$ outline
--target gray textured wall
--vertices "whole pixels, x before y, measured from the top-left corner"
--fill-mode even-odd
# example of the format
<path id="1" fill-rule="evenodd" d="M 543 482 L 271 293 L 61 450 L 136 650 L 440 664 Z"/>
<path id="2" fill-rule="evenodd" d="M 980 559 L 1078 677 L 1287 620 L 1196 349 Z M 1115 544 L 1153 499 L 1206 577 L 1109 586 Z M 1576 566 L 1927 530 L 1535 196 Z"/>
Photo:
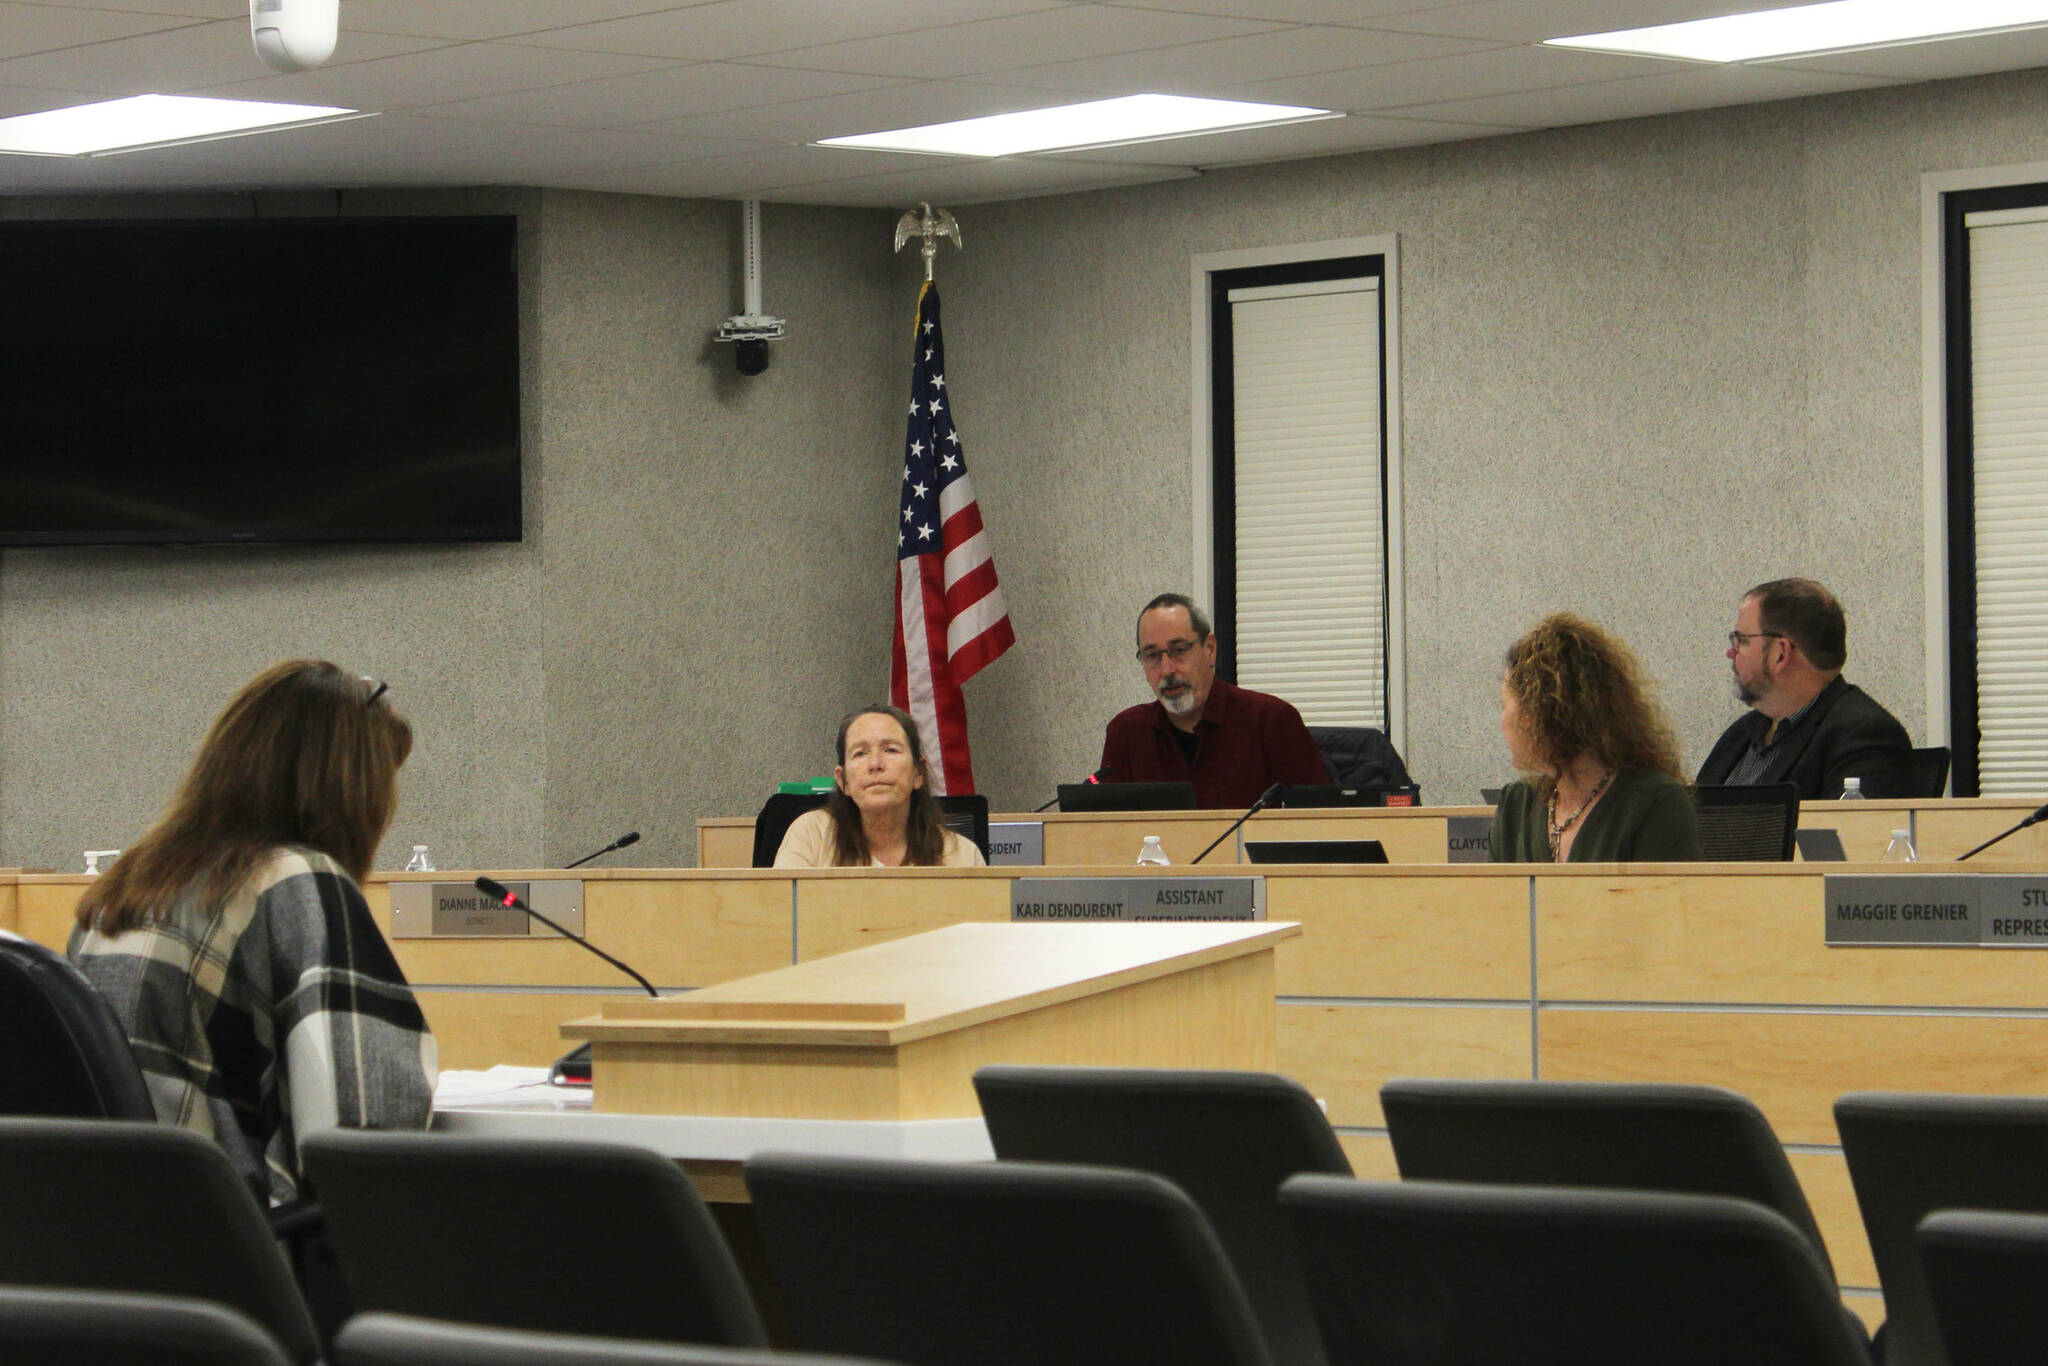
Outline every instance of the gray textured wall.
<path id="1" fill-rule="evenodd" d="M 1401 237 L 1409 763 L 1432 801 L 1472 801 L 1508 769 L 1496 728 L 1498 659 L 1511 638 L 1548 610 L 1575 609 L 1624 635 L 1659 681 L 1691 764 L 1736 713 L 1721 648 L 1741 588 L 1781 573 L 1806 572 L 1834 585 L 1851 614 L 1851 675 L 1925 734 L 1920 418 L 1920 173 L 2048 158 L 2048 73 L 2034 72 L 1238 170 L 1186 182 L 978 207 L 962 215 L 972 249 L 951 266 L 949 349 L 975 471 L 1020 635 L 1020 647 L 968 687 L 984 779 L 999 805 L 1019 803 L 1094 765 L 1101 717 L 1146 695 L 1129 655 L 1129 616 L 1150 593 L 1183 584 L 1190 558 L 1188 261 L 1190 254 L 1392 232 Z"/>
<path id="2" fill-rule="evenodd" d="M 11 551 L 0 557 L 0 863 L 77 867 L 79 849 L 129 844 L 167 799 L 210 718 L 238 684 L 278 657 L 320 655 L 389 679 L 418 736 L 399 813 L 379 863 L 396 867 L 413 841 L 429 842 L 445 866 L 511 866 L 569 860 L 636 824 L 646 837 L 631 859 L 660 866 L 693 862 L 695 816 L 751 808 L 770 780 L 828 768 L 829 729 L 847 700 L 886 688 L 890 550 L 886 508 L 894 486 L 901 333 L 915 290 L 911 268 L 890 256 L 885 214 L 771 207 L 766 215 L 767 306 L 796 320 L 765 376 L 742 382 L 709 331 L 739 304 L 737 205 L 547 192 L 349 195 L 350 212 L 519 212 L 521 219 L 527 538 L 515 546 L 416 548 Z M 246 212 L 245 201 L 153 199 L 7 202 L 6 213 L 48 216 Z M 266 211 L 332 211 L 324 196 L 267 203 Z"/>
<path id="3" fill-rule="evenodd" d="M 1021 644 L 967 686 L 980 779 L 999 809 L 1032 805 L 1095 762 L 1103 719 L 1146 694 L 1129 657 L 1130 615 L 1145 596 L 1183 582 L 1190 556 L 1188 258 L 1195 253 L 1396 231 L 1402 238 L 1410 762 L 1433 800 L 1466 800 L 1502 774 L 1494 680 L 1504 645 L 1543 611 L 1572 607 L 1620 631 L 1661 681 L 1693 762 L 1734 712 L 1719 647 L 1741 586 L 1782 572 L 1810 572 L 1834 584 L 1851 609 L 1852 674 L 1922 734 L 1918 175 L 1927 170 L 2048 159 L 2048 72 L 2027 73 L 1211 174 L 1196 181 L 968 208 L 968 250 L 945 258 L 950 386 Z M 6 552 L 0 556 L 0 862 L 75 866 L 78 849 L 129 842 L 167 796 L 205 723 L 237 684 L 275 657 L 320 653 L 391 678 L 420 735 L 384 863 L 419 838 L 451 866 L 565 861 L 636 823 L 647 835 L 633 862 L 687 864 L 694 817 L 750 810 L 772 779 L 823 770 L 836 715 L 886 687 L 889 539 L 914 261 L 888 256 L 886 214 L 769 206 L 766 305 L 793 323 L 766 376 L 742 383 L 705 335 L 738 305 L 736 205 L 540 192 L 351 196 L 362 211 L 520 211 L 530 534 L 516 547 L 417 549 Z M 0 201 L 4 214 L 234 212 L 237 207 L 159 199 L 104 202 Z"/>

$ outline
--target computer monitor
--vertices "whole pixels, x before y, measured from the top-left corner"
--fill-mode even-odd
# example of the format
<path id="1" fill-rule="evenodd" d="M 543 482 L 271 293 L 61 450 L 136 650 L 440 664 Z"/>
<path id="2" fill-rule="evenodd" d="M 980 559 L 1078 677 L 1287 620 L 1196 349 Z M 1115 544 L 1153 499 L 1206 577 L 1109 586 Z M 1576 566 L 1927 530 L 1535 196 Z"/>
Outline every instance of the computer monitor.
<path id="1" fill-rule="evenodd" d="M 1244 847 L 1247 860 L 1255 864 L 1386 864 L 1388 860 L 1383 843 L 1377 840 L 1309 839 L 1305 840 L 1247 840 Z"/>
<path id="2" fill-rule="evenodd" d="M 1419 786 L 1413 784 L 1348 786 L 1335 784 L 1291 785 L 1283 789 L 1278 806 L 1292 808 L 1321 807 L 1411 807 L 1420 805 Z"/>
<path id="3" fill-rule="evenodd" d="M 1058 786 L 1059 804 L 1062 813 L 1136 811 L 1185 810 L 1196 808 L 1192 782 L 1103 782 L 1099 783 L 1065 783 Z"/>

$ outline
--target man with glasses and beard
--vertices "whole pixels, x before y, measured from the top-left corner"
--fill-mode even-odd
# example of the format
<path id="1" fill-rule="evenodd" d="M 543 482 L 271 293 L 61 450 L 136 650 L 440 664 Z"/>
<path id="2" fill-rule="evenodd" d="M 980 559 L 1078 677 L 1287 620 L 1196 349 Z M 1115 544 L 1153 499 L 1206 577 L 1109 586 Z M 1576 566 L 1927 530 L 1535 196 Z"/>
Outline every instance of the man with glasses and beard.
<path id="1" fill-rule="evenodd" d="M 1152 599 L 1138 617 L 1136 657 L 1157 700 L 1122 711 L 1108 724 L 1101 764 L 1108 780 L 1119 782 L 1191 781 L 1200 808 L 1239 808 L 1251 805 L 1271 784 L 1307 785 L 1328 783 L 1324 764 L 1297 709 L 1280 698 L 1240 687 L 1216 677 L 1217 639 L 1205 614 L 1185 595 L 1168 593 Z"/>
<path id="2" fill-rule="evenodd" d="M 1728 728 L 1703 763 L 1696 781 L 1702 785 L 1796 784 L 1805 800 L 1839 798 L 1846 778 L 1858 777 L 1866 797 L 1911 797 L 1910 740 L 1905 729 L 1886 709 L 1840 676 L 1846 656 L 1844 613 L 1836 597 L 1816 581 L 1793 578 L 1762 583 L 1744 594 L 1727 648 L 1738 698 L 1753 710 Z"/>

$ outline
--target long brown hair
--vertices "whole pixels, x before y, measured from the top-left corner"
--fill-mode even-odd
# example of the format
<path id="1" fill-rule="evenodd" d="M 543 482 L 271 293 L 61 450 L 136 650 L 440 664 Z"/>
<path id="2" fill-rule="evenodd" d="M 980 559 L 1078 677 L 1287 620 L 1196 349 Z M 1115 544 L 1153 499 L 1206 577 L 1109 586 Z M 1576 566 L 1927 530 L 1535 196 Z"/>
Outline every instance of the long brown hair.
<path id="1" fill-rule="evenodd" d="M 845 766 L 847 738 L 851 726 L 861 717 L 875 713 L 895 719 L 905 734 L 916 773 L 923 779 L 911 793 L 906 829 L 905 865 L 936 866 L 944 859 L 945 831 L 938 803 L 931 790 L 929 769 L 915 721 L 905 712 L 889 704 L 863 707 L 846 715 L 839 724 L 836 747 L 838 766 Z M 869 847 L 860 810 L 840 785 L 834 787 L 825 804 L 834 827 L 834 866 L 863 867 L 871 865 L 873 854 Z"/>
<path id="2" fill-rule="evenodd" d="M 1511 646 L 1506 653 L 1504 686 L 1515 699 L 1533 744 L 1545 763 L 1562 769 L 1584 755 L 1611 769 L 1650 769 L 1682 780 L 1677 740 L 1636 660 L 1625 644 L 1574 614 L 1558 613 L 1544 618 Z M 1543 776 L 1537 786 L 1545 787 L 1553 779 Z"/>
<path id="3" fill-rule="evenodd" d="M 384 687 L 325 662 L 289 661 L 272 666 L 240 690 L 212 725 L 186 778 L 162 818 L 85 891 L 76 908 L 79 925 L 111 935 L 164 915 L 189 888 L 196 888 L 203 907 L 216 908 L 279 846 L 301 846 L 327 854 L 359 881 L 365 877 L 396 806 L 395 775 L 412 748 L 412 728 L 379 697 Z"/>

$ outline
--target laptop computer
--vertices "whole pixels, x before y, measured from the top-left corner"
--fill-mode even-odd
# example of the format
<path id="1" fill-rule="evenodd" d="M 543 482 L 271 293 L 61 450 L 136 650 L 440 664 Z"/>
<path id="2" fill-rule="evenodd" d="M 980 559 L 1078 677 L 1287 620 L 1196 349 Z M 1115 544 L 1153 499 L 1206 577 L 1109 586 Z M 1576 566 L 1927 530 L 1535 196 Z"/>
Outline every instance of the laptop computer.
<path id="1" fill-rule="evenodd" d="M 1247 840 L 1244 847 L 1248 862 L 1256 864 L 1387 864 L 1388 860 L 1383 843 L 1377 840 L 1308 839 L 1304 840 Z"/>
<path id="2" fill-rule="evenodd" d="M 1289 785 L 1282 792 L 1278 805 L 1291 808 L 1326 807 L 1411 807 L 1420 805 L 1418 785 L 1391 785 L 1348 786 L 1337 784 L 1317 784 L 1313 785 Z"/>
<path id="3" fill-rule="evenodd" d="M 1846 853 L 1838 831 L 1832 828 L 1802 828 L 1794 831 L 1794 838 L 1799 855 L 1806 862 L 1833 861 L 1846 861 Z"/>
<path id="4" fill-rule="evenodd" d="M 1173 810 L 1195 809 L 1195 793 L 1191 782 L 1103 782 L 1099 783 L 1063 783 L 1058 785 L 1059 805 L 1062 813 Z"/>

